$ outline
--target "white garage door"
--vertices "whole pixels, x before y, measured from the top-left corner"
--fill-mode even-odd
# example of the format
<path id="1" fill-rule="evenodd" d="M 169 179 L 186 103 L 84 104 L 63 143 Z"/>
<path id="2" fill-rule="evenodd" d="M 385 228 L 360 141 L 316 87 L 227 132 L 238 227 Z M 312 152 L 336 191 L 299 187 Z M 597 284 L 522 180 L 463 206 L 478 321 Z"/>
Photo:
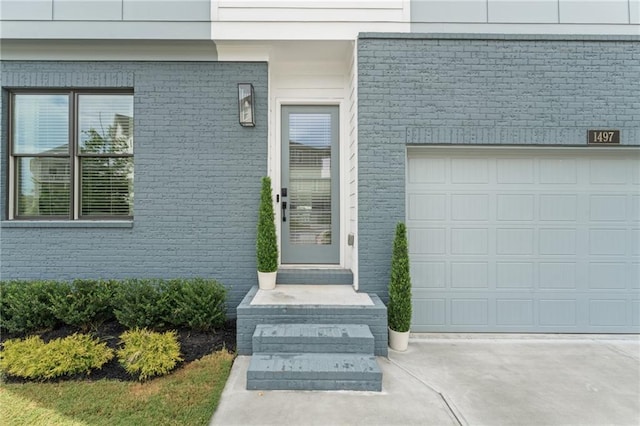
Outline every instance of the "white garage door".
<path id="1" fill-rule="evenodd" d="M 422 147 L 409 149 L 407 175 L 407 210 L 414 304 L 413 331 L 486 332 L 640 332 L 640 149 L 498 148 L 444 148 Z"/>

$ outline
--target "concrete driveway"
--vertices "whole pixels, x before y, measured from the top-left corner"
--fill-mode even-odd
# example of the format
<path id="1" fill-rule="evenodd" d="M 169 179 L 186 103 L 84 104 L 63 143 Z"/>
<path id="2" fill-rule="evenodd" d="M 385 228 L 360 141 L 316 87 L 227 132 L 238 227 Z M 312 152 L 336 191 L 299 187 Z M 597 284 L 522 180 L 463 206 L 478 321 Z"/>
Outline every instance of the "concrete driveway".
<path id="1" fill-rule="evenodd" d="M 403 353 L 390 351 L 389 358 L 377 358 L 384 375 L 382 393 L 336 392 L 246 391 L 246 373 L 249 357 L 238 357 L 216 413 L 211 422 L 215 425 L 459 425 L 636 425 L 640 424 L 640 336 L 581 336 L 418 334 L 412 336 L 408 350 Z"/>

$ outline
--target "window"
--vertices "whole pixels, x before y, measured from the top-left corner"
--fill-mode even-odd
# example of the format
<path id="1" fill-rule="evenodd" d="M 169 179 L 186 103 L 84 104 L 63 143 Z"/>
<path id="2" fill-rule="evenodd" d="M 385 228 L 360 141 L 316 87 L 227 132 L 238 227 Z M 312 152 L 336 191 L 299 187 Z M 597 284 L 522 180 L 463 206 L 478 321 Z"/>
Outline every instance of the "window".
<path id="1" fill-rule="evenodd" d="M 130 219 L 133 215 L 133 94 L 120 92 L 70 91 L 35 92 L 17 91 L 11 94 L 10 159 L 11 189 L 9 193 L 12 219 Z"/>

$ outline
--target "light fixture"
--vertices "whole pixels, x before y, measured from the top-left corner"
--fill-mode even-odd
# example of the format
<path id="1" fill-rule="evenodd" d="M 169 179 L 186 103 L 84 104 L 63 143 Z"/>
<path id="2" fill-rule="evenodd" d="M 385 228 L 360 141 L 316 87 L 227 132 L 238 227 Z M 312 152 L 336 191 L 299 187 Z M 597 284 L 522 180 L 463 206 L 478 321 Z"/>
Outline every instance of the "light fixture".
<path id="1" fill-rule="evenodd" d="M 239 118 L 240 125 L 244 127 L 255 127 L 255 102 L 254 89 L 252 83 L 238 83 L 238 96 Z"/>

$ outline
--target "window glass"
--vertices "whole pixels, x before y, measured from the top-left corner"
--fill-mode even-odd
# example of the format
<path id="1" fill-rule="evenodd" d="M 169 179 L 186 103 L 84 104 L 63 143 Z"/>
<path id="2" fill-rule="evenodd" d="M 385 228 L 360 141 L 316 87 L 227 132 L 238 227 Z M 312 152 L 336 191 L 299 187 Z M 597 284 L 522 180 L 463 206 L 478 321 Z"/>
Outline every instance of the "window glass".
<path id="1" fill-rule="evenodd" d="M 17 215 L 22 216 L 68 216 L 70 211 L 70 178 L 69 159 L 65 157 L 19 157 L 17 163 Z"/>
<path id="2" fill-rule="evenodd" d="M 82 180 L 81 187 L 82 192 L 81 197 L 82 202 L 81 211 L 81 216 L 133 216 L 133 157 L 118 157 L 114 158 L 106 157 L 81 157 Z"/>
<path id="3" fill-rule="evenodd" d="M 81 154 L 133 154 L 133 97 L 129 95 L 78 95 L 79 110 L 78 115 L 79 124 L 78 135 Z"/>
<path id="4" fill-rule="evenodd" d="M 27 94 L 19 94 L 14 97 L 13 122 L 13 153 L 20 154 L 69 155 L 69 96 L 65 94 L 41 94 L 37 95 Z"/>
<path id="5" fill-rule="evenodd" d="M 133 183 L 134 171 L 133 148 L 133 95 L 120 92 L 94 92 L 70 89 L 65 93 L 27 93 L 23 91 L 13 94 L 10 113 L 12 121 L 10 140 L 11 149 L 9 158 L 13 171 L 10 184 L 12 189 L 12 219 L 33 219 L 62 218 L 70 220 L 79 219 L 125 219 L 133 217 Z"/>

